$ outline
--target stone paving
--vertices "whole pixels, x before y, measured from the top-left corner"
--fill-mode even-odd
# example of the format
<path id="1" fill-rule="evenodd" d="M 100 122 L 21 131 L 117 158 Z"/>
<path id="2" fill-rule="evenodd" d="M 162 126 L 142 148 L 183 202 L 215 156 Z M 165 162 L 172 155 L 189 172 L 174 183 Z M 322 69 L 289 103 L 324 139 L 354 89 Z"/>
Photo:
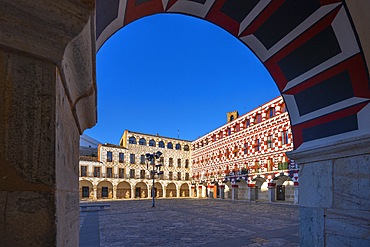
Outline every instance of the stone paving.
<path id="1" fill-rule="evenodd" d="M 111 208 L 103 211 L 98 211 L 98 219 L 95 212 L 81 212 L 80 220 L 80 247 L 91 246 L 113 247 L 134 246 L 160 246 L 167 247 L 176 246 L 221 247 L 233 246 L 256 247 L 262 246 L 275 247 L 281 246 L 294 247 L 299 246 L 299 229 L 298 206 L 290 204 L 274 204 L 213 199 L 160 199 L 156 201 L 156 207 L 152 208 L 151 200 L 110 201 Z M 95 240 L 86 241 L 90 238 Z M 90 229 L 100 229 L 94 231 Z"/>

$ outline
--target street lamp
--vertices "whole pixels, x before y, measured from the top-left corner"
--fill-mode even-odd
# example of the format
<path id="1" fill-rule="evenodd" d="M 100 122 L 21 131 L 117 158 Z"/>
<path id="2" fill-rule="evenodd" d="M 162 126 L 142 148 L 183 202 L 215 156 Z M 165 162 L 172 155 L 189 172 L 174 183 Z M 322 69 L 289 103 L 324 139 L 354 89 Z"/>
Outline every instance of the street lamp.
<path id="1" fill-rule="evenodd" d="M 155 190 L 154 186 L 155 180 L 155 174 L 160 175 L 164 174 L 163 173 L 163 171 L 161 169 L 163 165 L 164 164 L 157 164 L 156 166 L 155 161 L 157 159 L 159 159 L 162 154 L 162 152 L 158 151 L 157 152 L 150 154 L 152 153 L 146 153 L 147 166 L 147 170 L 150 171 L 150 175 L 151 173 L 153 183 L 152 184 L 152 207 L 155 207 L 155 200 L 154 202 L 155 194 Z M 150 169 L 149 163 L 151 163 L 152 167 Z"/>

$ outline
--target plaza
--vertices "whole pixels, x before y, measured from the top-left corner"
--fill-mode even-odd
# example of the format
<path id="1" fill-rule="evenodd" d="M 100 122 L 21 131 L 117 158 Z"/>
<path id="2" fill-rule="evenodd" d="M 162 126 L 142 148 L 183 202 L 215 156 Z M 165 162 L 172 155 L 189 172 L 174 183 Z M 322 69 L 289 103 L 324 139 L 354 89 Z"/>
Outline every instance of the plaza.
<path id="1" fill-rule="evenodd" d="M 120 246 L 162 246 L 246 246 L 250 247 L 265 246 L 285 246 L 290 247 L 299 246 L 299 229 L 298 206 L 289 203 L 271 204 L 267 203 L 210 199 L 156 199 L 156 207 L 152 208 L 150 200 L 135 200 L 109 201 L 110 207 L 104 210 L 94 211 L 84 211 L 80 213 L 80 247 L 102 246 L 107 247 Z M 95 202 L 93 204 L 108 203 L 104 202 Z"/>

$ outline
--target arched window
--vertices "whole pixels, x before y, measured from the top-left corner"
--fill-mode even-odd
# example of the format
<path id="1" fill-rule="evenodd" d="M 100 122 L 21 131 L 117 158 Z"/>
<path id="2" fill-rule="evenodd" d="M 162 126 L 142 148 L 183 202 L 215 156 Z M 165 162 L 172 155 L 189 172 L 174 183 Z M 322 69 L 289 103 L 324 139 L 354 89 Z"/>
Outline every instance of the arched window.
<path id="1" fill-rule="evenodd" d="M 134 137 L 130 137 L 129 140 L 129 144 L 136 144 L 136 138 Z"/>
<path id="2" fill-rule="evenodd" d="M 189 168 L 189 160 L 187 158 L 185 161 L 185 168 Z"/>
<path id="3" fill-rule="evenodd" d="M 189 151 L 189 145 L 185 145 L 184 147 L 184 151 Z"/>
<path id="4" fill-rule="evenodd" d="M 167 145 L 167 149 L 173 149 L 173 145 L 170 141 Z"/>
<path id="5" fill-rule="evenodd" d="M 262 119 L 262 118 L 261 114 L 257 114 L 255 118 L 255 122 L 256 124 L 261 123 Z"/>
<path id="6" fill-rule="evenodd" d="M 267 114 L 267 118 L 271 118 L 275 116 L 275 108 L 272 107 L 268 109 Z"/>
<path id="7" fill-rule="evenodd" d="M 153 139 L 149 141 L 149 146 L 154 147 L 156 147 L 156 143 Z"/>
<path id="8" fill-rule="evenodd" d="M 234 116 L 232 114 L 230 117 L 230 122 L 234 120 Z"/>
<path id="9" fill-rule="evenodd" d="M 158 147 L 163 148 L 165 147 L 164 143 L 165 142 L 161 141 L 158 143 Z"/>
<path id="10" fill-rule="evenodd" d="M 181 150 L 181 145 L 177 143 L 175 147 L 176 150 Z"/>
<path id="11" fill-rule="evenodd" d="M 142 137 L 139 141 L 139 145 L 146 145 L 146 140 L 143 138 Z"/>

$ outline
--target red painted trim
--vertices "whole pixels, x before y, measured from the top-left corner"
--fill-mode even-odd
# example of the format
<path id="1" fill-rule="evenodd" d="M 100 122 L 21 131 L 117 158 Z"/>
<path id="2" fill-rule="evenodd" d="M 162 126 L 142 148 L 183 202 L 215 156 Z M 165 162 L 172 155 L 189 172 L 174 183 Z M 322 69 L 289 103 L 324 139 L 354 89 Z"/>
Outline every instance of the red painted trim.
<path id="1" fill-rule="evenodd" d="M 330 122 L 339 119 L 346 117 L 353 114 L 357 113 L 369 103 L 370 102 L 366 102 L 359 104 L 327 115 L 296 125 L 292 126 L 293 131 L 294 135 L 293 137 L 294 139 L 294 144 L 297 149 L 303 142 L 303 132 L 302 134 L 303 129 L 306 129 L 312 127 Z"/>
<path id="2" fill-rule="evenodd" d="M 329 14 L 322 19 L 317 23 L 308 29 L 302 34 L 285 47 L 270 58 L 263 64 L 267 67 L 275 81 L 280 91 L 284 89 L 288 81 L 279 66 L 278 62 L 295 50 L 311 39 L 318 34 L 323 30 L 331 25 L 332 22 L 335 18 L 341 7 L 337 7 Z"/>
<path id="3" fill-rule="evenodd" d="M 248 184 L 248 187 L 252 187 L 251 188 L 255 187 L 255 184 Z"/>
<path id="4" fill-rule="evenodd" d="M 220 1 L 215 1 L 215 2 L 207 14 L 205 18 L 207 20 L 223 28 L 232 34 L 237 37 L 238 35 L 240 25 L 241 24 L 227 15 L 221 12 L 221 7 L 225 4 L 226 0 L 218 0 Z"/>
<path id="5" fill-rule="evenodd" d="M 299 182 L 294 182 L 294 186 L 298 186 L 299 184 Z"/>
<path id="6" fill-rule="evenodd" d="M 146 16 L 158 13 L 164 12 L 162 1 L 163 0 L 154 0 L 135 6 L 135 0 L 128 0 L 127 3 L 124 21 L 124 25 L 126 25 L 145 16 Z"/>
<path id="7" fill-rule="evenodd" d="M 286 91 L 284 94 L 294 95 L 309 88 L 342 72 L 347 71 L 349 72 L 350 78 L 352 82 L 352 86 L 354 90 L 354 95 L 357 97 L 370 98 L 369 78 L 367 76 L 365 64 L 363 58 L 361 54 L 357 54 L 350 58 L 325 71 Z"/>
<path id="8" fill-rule="evenodd" d="M 275 187 L 277 185 L 274 183 L 268 183 L 268 187 Z"/>
<path id="9" fill-rule="evenodd" d="M 232 188 L 238 188 L 238 185 L 232 185 Z"/>

